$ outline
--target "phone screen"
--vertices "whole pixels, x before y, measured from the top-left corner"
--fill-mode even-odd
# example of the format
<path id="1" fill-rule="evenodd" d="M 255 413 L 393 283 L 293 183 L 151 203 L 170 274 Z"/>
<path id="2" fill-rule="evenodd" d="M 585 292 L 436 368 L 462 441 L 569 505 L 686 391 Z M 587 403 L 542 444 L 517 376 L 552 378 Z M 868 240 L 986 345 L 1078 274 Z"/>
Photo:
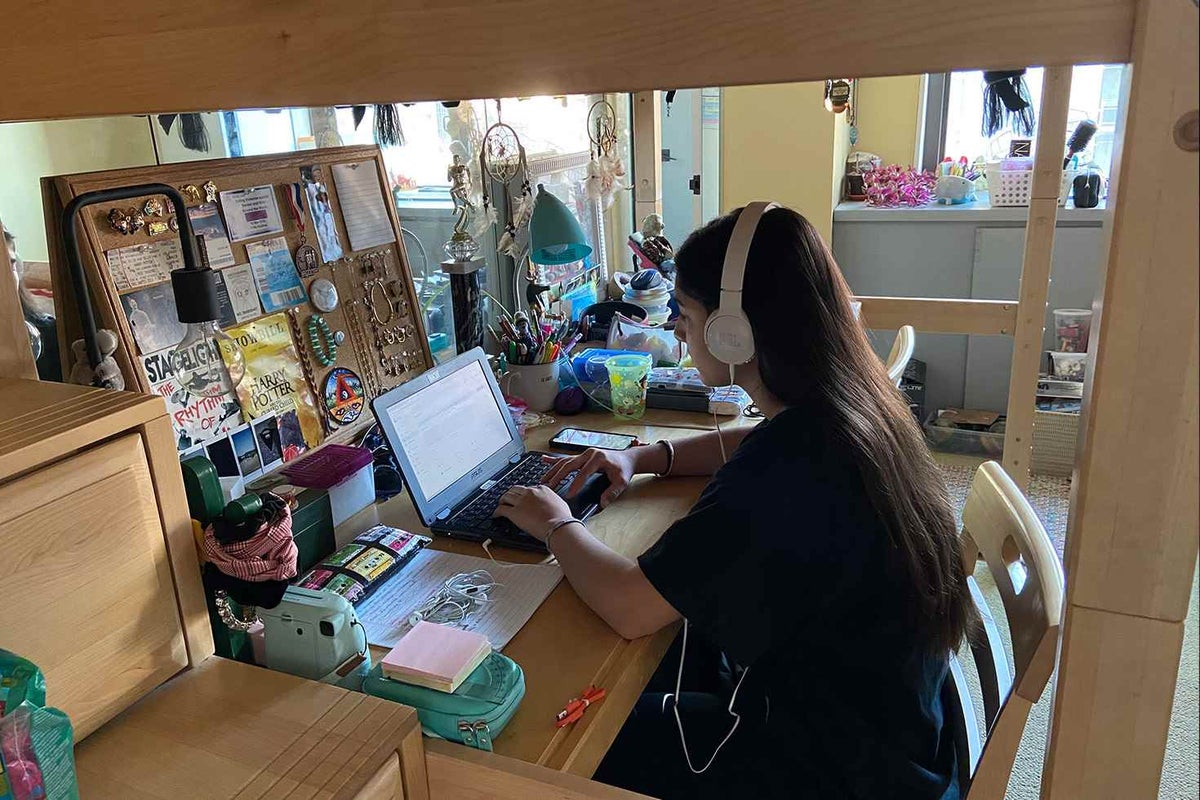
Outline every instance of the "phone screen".
<path id="1" fill-rule="evenodd" d="M 627 435 L 570 428 L 565 428 L 554 437 L 552 443 L 570 447 L 593 448 L 613 450 L 623 450 L 631 447 L 636 438 Z"/>

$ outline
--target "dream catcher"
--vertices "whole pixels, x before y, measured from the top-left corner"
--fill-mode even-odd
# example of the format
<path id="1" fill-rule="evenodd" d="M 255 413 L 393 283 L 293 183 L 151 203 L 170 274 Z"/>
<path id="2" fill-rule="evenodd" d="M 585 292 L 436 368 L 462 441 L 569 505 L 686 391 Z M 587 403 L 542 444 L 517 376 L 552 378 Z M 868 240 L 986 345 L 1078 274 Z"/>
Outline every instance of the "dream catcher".
<path id="1" fill-rule="evenodd" d="M 499 252 L 516 259 L 520 256 L 521 248 L 517 240 L 519 235 L 527 226 L 532 213 L 534 203 L 525 151 L 514 129 L 502 122 L 497 122 L 484 133 L 480 148 L 480 172 L 503 187 L 509 217 L 498 245 Z M 496 220 L 496 213 L 488 189 L 488 181 L 483 181 L 482 200 L 485 219 Z M 518 176 L 521 180 L 520 197 L 514 207 L 509 190 L 510 183 Z"/>
<path id="2" fill-rule="evenodd" d="M 588 114 L 587 125 L 591 154 L 586 182 L 586 192 L 589 199 L 600 202 L 602 210 L 611 207 L 616 192 L 629 187 L 625 184 L 626 169 L 617 151 L 617 119 L 615 110 L 611 104 L 603 99 L 593 104 Z"/>

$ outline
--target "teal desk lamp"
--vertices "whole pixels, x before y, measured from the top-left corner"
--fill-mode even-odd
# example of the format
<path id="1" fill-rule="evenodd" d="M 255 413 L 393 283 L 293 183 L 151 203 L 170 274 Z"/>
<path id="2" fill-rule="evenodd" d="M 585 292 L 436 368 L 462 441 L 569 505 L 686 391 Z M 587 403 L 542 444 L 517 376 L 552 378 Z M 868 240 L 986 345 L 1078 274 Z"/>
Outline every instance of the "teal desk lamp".
<path id="1" fill-rule="evenodd" d="M 583 231 L 578 221 L 565 204 L 539 184 L 533 212 L 529 223 L 530 239 L 530 261 L 545 265 L 560 265 L 582 260 L 592 253 L 592 247 L 588 245 Z"/>

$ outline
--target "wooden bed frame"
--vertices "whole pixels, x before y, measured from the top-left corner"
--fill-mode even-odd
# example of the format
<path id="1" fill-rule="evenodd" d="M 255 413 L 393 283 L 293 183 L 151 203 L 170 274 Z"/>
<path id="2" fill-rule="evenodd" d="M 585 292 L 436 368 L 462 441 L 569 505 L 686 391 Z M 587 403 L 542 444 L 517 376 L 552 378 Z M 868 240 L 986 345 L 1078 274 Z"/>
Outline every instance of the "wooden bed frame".
<path id="1" fill-rule="evenodd" d="M 663 0 L 652 9 L 632 0 L 595 4 L 526 0 L 500 4 L 465 0 L 430 5 L 368 0 L 334 10 L 321 3 L 249 5 L 229 0 L 180 7 L 136 0 L 120 7 L 70 0 L 50 15 L 38 4 L 17 5 L 0 18 L 0 73 L 9 78 L 0 94 L 0 121 L 248 107 L 309 106 L 372 100 L 427 100 L 748 84 L 1030 65 L 1047 65 L 1041 128 L 1020 292 L 1015 302 L 864 298 L 864 314 L 878 327 L 912 324 L 920 331 L 1008 334 L 1015 340 L 1005 467 L 1023 485 L 1030 451 L 1036 354 L 1040 347 L 1055 217 L 1061 143 L 1072 64 L 1128 62 L 1114 166 L 1114 197 L 1105 219 L 1110 243 L 1094 327 L 1066 551 L 1068 594 L 1043 798 L 1154 796 L 1158 785 L 1197 550 L 1198 419 L 1197 96 L 1197 9 L 1192 0 L 933 0 L 919 4 L 864 0 L 852 4 L 755 0 L 726 4 Z M 635 151 L 640 164 L 656 163 L 657 102 L 645 91 L 635 97 Z M 553 20 L 555 34 L 511 51 L 503 70 L 488 62 L 494 50 L 455 43 L 528 41 L 530 20 Z M 656 168 L 637 174 L 634 205 L 642 213 L 660 200 Z M 0 339 L 0 366 L 28 371 L 19 336 Z M 5 273 L 0 281 L 0 305 L 13 290 Z"/>

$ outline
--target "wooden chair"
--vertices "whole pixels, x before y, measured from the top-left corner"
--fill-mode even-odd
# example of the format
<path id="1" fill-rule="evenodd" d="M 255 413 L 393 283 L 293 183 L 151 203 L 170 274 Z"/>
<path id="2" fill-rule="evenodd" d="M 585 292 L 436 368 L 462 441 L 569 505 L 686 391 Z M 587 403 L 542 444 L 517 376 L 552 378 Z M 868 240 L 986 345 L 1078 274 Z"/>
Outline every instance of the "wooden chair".
<path id="1" fill-rule="evenodd" d="M 903 373 L 914 352 L 915 342 L 915 332 L 913 327 L 908 324 L 900 328 L 885 364 L 889 377 L 895 385 L 899 387 Z"/>
<path id="2" fill-rule="evenodd" d="M 1011 636 L 1015 674 L 1010 670 L 1000 633 L 974 577 L 967 579 L 983 623 L 970 645 L 980 680 L 985 717 L 986 741 L 981 741 L 975 711 L 959 661 L 952 656 L 950 677 L 942 694 L 948 724 L 955 733 L 961 785 L 971 800 L 1003 799 L 1030 708 L 1039 700 L 1054 670 L 1064 592 L 1063 567 L 1045 530 L 1025 496 L 997 462 L 983 463 L 975 474 L 963 513 L 963 559 L 968 575 L 973 574 L 978 556 L 984 559 L 1000 593 Z"/>

